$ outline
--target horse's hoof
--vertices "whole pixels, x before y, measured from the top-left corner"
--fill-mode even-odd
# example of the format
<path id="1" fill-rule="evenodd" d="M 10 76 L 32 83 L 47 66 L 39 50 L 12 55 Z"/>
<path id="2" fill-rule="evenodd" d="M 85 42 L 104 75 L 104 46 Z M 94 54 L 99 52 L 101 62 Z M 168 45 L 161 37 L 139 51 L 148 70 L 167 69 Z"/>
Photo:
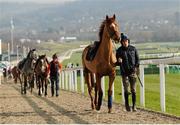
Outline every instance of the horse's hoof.
<path id="1" fill-rule="evenodd" d="M 91 104 L 92 111 L 93 110 L 95 109 L 95 105 L 93 104 Z"/>
<path id="2" fill-rule="evenodd" d="M 96 110 L 99 111 L 100 110 L 100 106 L 96 106 Z"/>

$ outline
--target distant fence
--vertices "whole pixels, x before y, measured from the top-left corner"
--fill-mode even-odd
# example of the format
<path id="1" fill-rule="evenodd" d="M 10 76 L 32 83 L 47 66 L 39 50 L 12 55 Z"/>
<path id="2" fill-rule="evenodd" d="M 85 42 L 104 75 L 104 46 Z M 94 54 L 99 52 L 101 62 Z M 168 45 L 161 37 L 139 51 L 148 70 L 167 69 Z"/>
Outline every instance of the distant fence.
<path id="1" fill-rule="evenodd" d="M 78 85 L 76 84 L 79 84 L 78 82 L 79 80 L 80 82 L 80 93 L 84 94 L 85 90 L 84 89 L 84 81 L 83 68 L 81 67 L 77 67 L 75 68 L 67 68 L 62 71 L 60 75 L 60 85 L 61 89 L 67 90 L 69 91 L 78 92 Z M 160 101 L 161 111 L 165 112 L 166 111 L 165 98 L 165 64 L 158 64 L 160 76 L 160 91 Z M 140 67 L 140 79 L 144 87 L 140 86 L 140 105 L 144 107 L 145 107 L 145 90 L 144 73 L 144 68 L 146 64 L 141 64 Z M 103 76 L 102 81 L 103 82 L 101 82 L 104 95 L 105 98 L 105 80 Z M 123 83 L 122 86 L 122 101 L 124 104 L 124 97 Z M 114 98 L 114 85 L 113 87 L 113 100 Z M 78 80 L 78 76 L 80 76 L 80 79 Z"/>

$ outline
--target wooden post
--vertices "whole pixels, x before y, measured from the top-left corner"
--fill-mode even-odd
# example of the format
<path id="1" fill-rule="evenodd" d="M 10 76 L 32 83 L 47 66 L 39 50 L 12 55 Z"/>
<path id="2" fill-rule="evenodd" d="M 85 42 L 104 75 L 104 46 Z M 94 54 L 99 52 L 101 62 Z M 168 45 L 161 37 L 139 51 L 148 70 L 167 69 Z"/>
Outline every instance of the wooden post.
<path id="1" fill-rule="evenodd" d="M 75 92 L 77 92 L 77 70 L 74 70 L 74 75 L 75 79 L 74 77 L 75 83 Z"/>
<path id="2" fill-rule="evenodd" d="M 144 107 L 145 107 L 145 90 L 144 77 L 144 65 L 140 65 L 140 79 L 142 83 L 143 87 L 140 85 L 140 105 Z M 140 81 L 139 80 L 139 82 L 140 82 Z"/>
<path id="3" fill-rule="evenodd" d="M 114 101 L 115 96 L 114 92 L 115 93 L 114 87 L 114 83 L 113 81 L 112 89 L 113 93 L 112 91 L 112 97 Z"/>
<path id="4" fill-rule="evenodd" d="M 81 91 L 83 95 L 84 93 L 84 78 L 83 69 L 80 69 L 81 82 Z"/>
<path id="5" fill-rule="evenodd" d="M 72 87 L 71 86 L 71 71 L 68 71 L 69 77 L 69 90 L 70 92 Z"/>
<path id="6" fill-rule="evenodd" d="M 64 71 L 62 71 L 61 75 L 62 73 L 62 89 L 64 89 L 64 81 L 65 83 L 64 78 Z"/>
<path id="7" fill-rule="evenodd" d="M 61 87 L 62 85 L 61 86 L 62 80 L 62 71 L 59 75 L 59 86 L 61 90 L 63 88 Z"/>
<path id="8" fill-rule="evenodd" d="M 122 85 L 121 83 L 122 87 L 122 95 L 121 93 L 122 97 L 122 103 L 124 104 L 125 103 L 124 94 L 124 90 L 123 81 L 121 79 L 121 81 Z"/>
<path id="9" fill-rule="evenodd" d="M 165 77 L 164 68 L 164 64 L 160 64 L 159 67 L 160 65 L 160 97 L 161 111 L 164 112 L 165 112 Z"/>
<path id="10" fill-rule="evenodd" d="M 103 98 L 105 98 L 105 78 L 104 75 L 101 79 L 101 84 L 103 92 Z"/>
<path id="11" fill-rule="evenodd" d="M 75 87 L 74 83 L 75 85 L 74 80 L 74 71 L 72 69 L 71 74 L 71 79 L 72 91 L 76 90 L 75 89 Z"/>
<path id="12" fill-rule="evenodd" d="M 68 90 L 68 71 L 65 71 L 65 82 L 66 90 Z"/>
<path id="13" fill-rule="evenodd" d="M 0 84 L 1 86 L 2 78 L 2 73 L 0 73 Z"/>

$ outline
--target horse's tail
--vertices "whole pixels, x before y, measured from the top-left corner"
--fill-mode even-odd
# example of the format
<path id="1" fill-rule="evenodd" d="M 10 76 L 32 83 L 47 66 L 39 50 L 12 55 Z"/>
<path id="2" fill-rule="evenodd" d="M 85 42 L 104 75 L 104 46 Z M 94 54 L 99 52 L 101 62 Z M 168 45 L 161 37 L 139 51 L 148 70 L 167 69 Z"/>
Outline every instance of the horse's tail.
<path id="1" fill-rule="evenodd" d="M 84 54 L 88 51 L 89 47 L 90 46 L 87 47 L 83 50 L 82 57 L 83 73 L 84 71 L 85 83 L 89 84 L 87 83 L 89 83 L 88 80 L 90 80 L 91 84 L 90 82 L 92 88 L 93 87 L 95 86 L 94 74 L 86 67 L 85 61 L 86 57 L 85 58 L 86 54 Z"/>
<path id="2" fill-rule="evenodd" d="M 88 70 L 85 64 L 85 59 L 84 61 L 85 57 L 85 52 L 86 48 L 85 48 L 82 53 L 82 61 L 83 71 L 85 79 L 85 83 L 89 82 L 86 80 L 88 80 L 87 76 L 88 74 Z"/>

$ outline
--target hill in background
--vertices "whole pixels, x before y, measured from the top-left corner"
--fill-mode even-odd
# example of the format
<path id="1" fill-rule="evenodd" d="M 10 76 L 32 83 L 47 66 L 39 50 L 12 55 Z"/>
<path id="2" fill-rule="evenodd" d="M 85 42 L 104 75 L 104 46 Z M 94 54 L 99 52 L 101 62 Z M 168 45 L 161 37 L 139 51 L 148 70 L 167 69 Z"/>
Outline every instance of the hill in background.
<path id="1" fill-rule="evenodd" d="M 39 39 L 45 41 L 49 40 L 60 41 L 61 37 L 71 36 L 75 36 L 79 40 L 97 40 L 99 36 L 97 36 L 100 24 L 105 18 L 106 14 L 110 15 L 116 14 L 120 27 L 121 31 L 127 33 L 130 38 L 134 41 L 138 42 L 165 41 L 180 41 L 180 4 L 179 0 L 117 0 L 81 0 L 77 1 L 71 2 L 64 4 L 48 4 L 26 3 L 14 3 L 0 2 L 0 38 L 4 41 L 10 41 L 10 21 L 12 17 L 13 19 L 15 28 L 14 31 L 14 39 L 17 43 L 21 38 L 35 40 Z"/>

